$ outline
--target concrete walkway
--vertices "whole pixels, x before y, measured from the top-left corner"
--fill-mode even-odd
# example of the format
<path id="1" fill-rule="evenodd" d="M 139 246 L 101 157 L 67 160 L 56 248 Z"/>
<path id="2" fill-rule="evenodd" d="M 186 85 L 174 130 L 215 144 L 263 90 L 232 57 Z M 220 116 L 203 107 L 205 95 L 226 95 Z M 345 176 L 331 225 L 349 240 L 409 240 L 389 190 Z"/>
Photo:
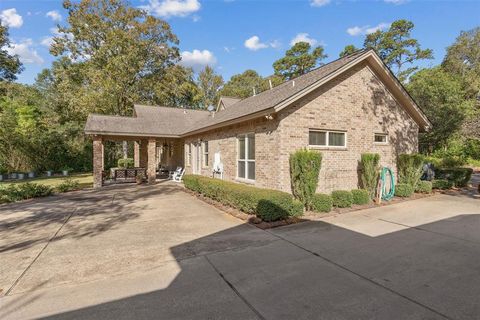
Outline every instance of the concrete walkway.
<path id="1" fill-rule="evenodd" d="M 359 211 L 268 231 L 262 231 L 227 215 L 183 192 L 178 185 L 167 183 L 154 186 L 129 186 L 113 187 L 4 206 L 0 206 L 0 287 L 4 296 L 0 298 L 0 319 L 23 319 L 45 317 L 64 319 L 333 319 L 472 319 L 480 315 L 480 232 L 480 201 L 472 194 L 440 195 L 390 206 Z"/>

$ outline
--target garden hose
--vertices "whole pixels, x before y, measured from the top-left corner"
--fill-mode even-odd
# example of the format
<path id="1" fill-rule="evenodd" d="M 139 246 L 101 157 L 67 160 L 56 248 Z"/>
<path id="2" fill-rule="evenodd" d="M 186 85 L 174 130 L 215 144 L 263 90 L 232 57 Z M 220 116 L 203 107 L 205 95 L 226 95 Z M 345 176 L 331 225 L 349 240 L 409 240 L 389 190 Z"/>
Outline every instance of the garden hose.
<path id="1" fill-rule="evenodd" d="M 393 172 L 391 168 L 383 167 L 380 175 L 381 183 L 382 183 L 381 190 L 381 196 L 382 200 L 386 200 L 387 201 L 393 198 L 393 197 L 395 193 L 395 180 Z M 390 188 L 388 192 L 387 194 L 386 184 L 386 180 L 387 174 L 390 175 Z"/>

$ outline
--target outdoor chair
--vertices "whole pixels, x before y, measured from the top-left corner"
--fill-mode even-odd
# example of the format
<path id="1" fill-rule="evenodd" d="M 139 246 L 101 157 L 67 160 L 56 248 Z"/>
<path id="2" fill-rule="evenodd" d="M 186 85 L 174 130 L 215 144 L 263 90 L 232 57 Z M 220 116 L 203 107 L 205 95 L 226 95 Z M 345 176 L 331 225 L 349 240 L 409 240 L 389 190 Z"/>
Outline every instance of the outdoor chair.
<path id="1" fill-rule="evenodd" d="M 172 180 L 176 182 L 181 182 L 184 174 L 185 173 L 185 169 L 181 167 L 178 167 L 176 171 L 174 172 L 172 176 Z"/>

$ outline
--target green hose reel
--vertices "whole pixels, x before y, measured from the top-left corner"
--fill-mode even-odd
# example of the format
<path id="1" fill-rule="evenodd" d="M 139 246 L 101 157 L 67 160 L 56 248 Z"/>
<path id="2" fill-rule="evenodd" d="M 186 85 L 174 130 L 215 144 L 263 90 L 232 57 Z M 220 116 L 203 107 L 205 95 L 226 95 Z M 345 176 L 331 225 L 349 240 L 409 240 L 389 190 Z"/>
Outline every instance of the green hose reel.
<path id="1" fill-rule="evenodd" d="M 381 195 L 381 199 L 386 201 L 390 200 L 394 197 L 395 191 L 395 180 L 394 176 L 393 171 L 392 169 L 387 167 L 383 167 L 380 174 L 381 188 L 380 187 Z M 387 182 L 387 175 L 391 176 L 390 177 L 390 187 L 388 193 L 386 188 Z"/>

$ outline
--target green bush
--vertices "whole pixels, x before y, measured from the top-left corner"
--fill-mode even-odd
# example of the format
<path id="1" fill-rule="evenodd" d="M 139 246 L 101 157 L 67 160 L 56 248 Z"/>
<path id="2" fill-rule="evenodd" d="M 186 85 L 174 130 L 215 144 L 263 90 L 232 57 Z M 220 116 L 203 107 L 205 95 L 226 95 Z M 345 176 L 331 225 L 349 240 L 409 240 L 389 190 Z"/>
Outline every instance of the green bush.
<path id="1" fill-rule="evenodd" d="M 379 175 L 379 162 L 380 158 L 379 154 L 365 153 L 361 155 L 361 171 L 362 169 L 361 177 L 362 185 L 365 190 L 367 190 L 371 199 L 375 198 L 377 186 Z"/>
<path id="2" fill-rule="evenodd" d="M 411 185 L 415 189 L 420 180 L 423 173 L 424 156 L 419 154 L 400 154 L 397 159 L 399 182 L 402 183 Z"/>
<path id="3" fill-rule="evenodd" d="M 432 182 L 428 181 L 420 181 L 417 185 L 416 189 L 415 187 L 415 192 L 420 193 L 424 193 L 428 194 L 432 192 Z"/>
<path id="4" fill-rule="evenodd" d="M 78 180 L 73 180 L 70 176 L 69 178 L 63 179 L 62 183 L 56 186 L 56 190 L 61 193 L 70 191 L 77 190 L 79 189 L 80 185 Z"/>
<path id="5" fill-rule="evenodd" d="M 353 202 L 353 204 L 361 205 L 368 204 L 370 201 L 370 196 L 368 191 L 364 189 L 353 189 L 355 190 L 351 190 Z"/>
<path id="6" fill-rule="evenodd" d="M 332 208 L 333 203 L 331 195 L 318 193 L 313 195 L 312 200 L 312 209 L 317 212 L 330 212 Z"/>
<path id="7" fill-rule="evenodd" d="M 51 195 L 53 193 L 53 189 L 50 187 L 45 185 L 32 183 L 21 183 L 23 184 L 16 185 L 12 184 L 5 188 L 0 188 L 0 202 L 11 202 L 39 197 L 43 197 Z"/>
<path id="8" fill-rule="evenodd" d="M 395 196 L 402 197 L 410 197 L 414 192 L 414 188 L 412 185 L 404 183 L 398 183 L 395 187 Z"/>
<path id="9" fill-rule="evenodd" d="M 435 178 L 442 180 L 446 179 L 452 182 L 454 186 L 459 187 L 463 187 L 467 186 L 467 185 L 470 180 L 473 173 L 473 169 L 469 168 L 452 168 L 448 169 L 435 169 Z"/>
<path id="10" fill-rule="evenodd" d="M 453 182 L 445 179 L 436 179 L 432 181 L 432 188 L 435 189 L 440 189 L 444 190 L 449 189 L 453 187 Z"/>
<path id="11" fill-rule="evenodd" d="M 120 168 L 125 168 L 123 169 L 129 168 L 133 168 L 134 166 L 134 159 L 130 158 L 122 158 L 124 159 L 119 159 L 117 162 L 117 166 Z"/>
<path id="12" fill-rule="evenodd" d="M 331 193 L 333 207 L 342 208 L 351 207 L 353 203 L 353 197 L 351 192 L 346 190 L 336 190 Z"/>
<path id="13" fill-rule="evenodd" d="M 292 192 L 295 197 L 303 203 L 306 209 L 311 209 L 312 205 L 312 198 L 316 191 L 318 183 L 318 179 L 321 166 L 322 157 L 321 153 L 307 150 L 299 150 L 290 155 L 290 171 Z"/>
<path id="14" fill-rule="evenodd" d="M 273 221 L 298 216 L 303 214 L 303 204 L 293 198 L 290 194 L 280 191 L 258 188 L 251 186 L 210 178 L 198 175 L 184 175 L 183 181 L 186 188 L 229 206 L 236 208 L 248 214 L 254 214 L 266 221 Z"/>

